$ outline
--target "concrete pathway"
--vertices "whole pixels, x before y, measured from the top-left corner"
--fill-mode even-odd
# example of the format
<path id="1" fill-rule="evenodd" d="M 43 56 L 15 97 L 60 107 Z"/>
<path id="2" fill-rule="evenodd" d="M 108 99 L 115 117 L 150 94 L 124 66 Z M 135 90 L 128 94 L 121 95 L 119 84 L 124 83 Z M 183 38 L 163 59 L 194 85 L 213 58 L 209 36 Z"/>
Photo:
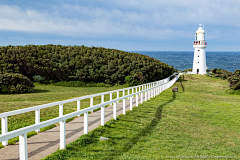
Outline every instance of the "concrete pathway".
<path id="1" fill-rule="evenodd" d="M 60 126 L 51 129 L 47 131 L 43 132 L 40 133 L 27 139 L 28 158 L 31 160 L 35 160 L 43 158 L 52 153 L 56 151 L 60 146 Z M 68 144 L 76 140 L 81 136 L 83 135 L 83 127 L 84 117 L 82 116 L 68 123 L 66 123 L 66 144 Z M 13 145 L 9 145 L 4 148 L 0 149 L 0 160 L 18 160 L 19 158 L 19 143 L 17 143 Z M 88 115 L 88 131 L 90 131 L 96 128 L 100 125 L 101 125 L 101 110 L 99 110 Z M 113 107 L 111 104 L 110 106 L 105 108 L 105 123 L 113 118 Z M 124 103 L 121 102 L 117 103 L 117 115 L 119 115 L 123 113 L 123 104 Z M 131 109 L 130 108 L 130 99 L 126 100 L 126 111 Z M 136 100 L 134 96 L 133 101 L 133 108 L 136 104 Z M 141 96 L 137 96 L 139 97 L 138 102 L 139 105 L 141 101 Z M 144 93 L 143 95 L 143 101 L 145 100 Z"/>

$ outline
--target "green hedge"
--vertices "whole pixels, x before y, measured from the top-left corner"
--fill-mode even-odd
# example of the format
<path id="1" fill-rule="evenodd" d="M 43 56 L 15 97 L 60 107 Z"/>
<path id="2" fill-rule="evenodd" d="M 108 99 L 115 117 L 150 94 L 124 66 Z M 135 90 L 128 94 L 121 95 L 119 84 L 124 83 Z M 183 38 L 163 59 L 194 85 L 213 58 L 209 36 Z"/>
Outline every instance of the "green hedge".
<path id="1" fill-rule="evenodd" d="M 17 46 L 13 46 L 8 46 L 0 47 L 0 73 L 20 73 L 33 80 L 33 76 L 38 75 L 42 77 L 47 81 L 51 80 L 56 82 L 63 81 L 72 81 L 95 82 L 111 84 L 121 84 L 125 83 L 125 77 L 130 75 L 131 81 L 135 80 L 142 83 L 159 80 L 167 77 L 176 71 L 174 68 L 158 60 L 144 55 L 122 51 L 114 49 L 108 49 L 100 47 L 71 46 L 51 45 L 37 45 Z"/>
<path id="2" fill-rule="evenodd" d="M 25 76 L 24 76 L 20 74 L 14 73 L 16 74 L 10 73 L 6 73 L 4 74 L 0 74 L 0 93 L 3 94 L 23 93 L 28 93 L 33 91 L 34 86 L 30 79 Z"/>

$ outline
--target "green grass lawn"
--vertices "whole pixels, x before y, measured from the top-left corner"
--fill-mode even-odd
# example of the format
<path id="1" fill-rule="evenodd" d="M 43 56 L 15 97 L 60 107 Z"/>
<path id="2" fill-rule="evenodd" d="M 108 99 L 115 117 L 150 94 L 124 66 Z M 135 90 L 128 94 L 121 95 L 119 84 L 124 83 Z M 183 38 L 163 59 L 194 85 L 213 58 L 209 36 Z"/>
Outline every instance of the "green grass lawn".
<path id="1" fill-rule="evenodd" d="M 179 89 L 179 92 L 174 93 L 170 89 L 166 90 L 156 97 L 133 108 L 133 111 L 127 111 L 126 115 L 119 115 L 116 120 L 108 121 L 103 127 L 99 127 L 85 135 L 81 136 L 78 140 L 66 146 L 67 149 L 59 150 L 44 159 L 137 159 L 163 159 L 172 158 L 183 159 L 187 157 L 198 158 L 213 159 L 213 156 L 223 156 L 234 159 L 240 159 L 240 123 L 239 119 L 240 115 L 240 95 L 230 95 L 225 92 L 228 87 L 228 81 L 197 75 L 181 77 L 175 84 Z M 101 141 L 97 140 L 102 136 L 110 139 L 107 141 Z"/>
<path id="2" fill-rule="evenodd" d="M 0 113 L 11 111 L 24 108 L 31 107 L 48 103 L 69 99 L 77 97 L 99 93 L 122 88 L 126 88 L 122 85 L 111 87 L 66 87 L 50 85 L 39 84 L 35 83 L 35 88 L 33 93 L 21 94 L 12 94 L 6 95 L 0 94 Z M 35 111 L 8 117 L 8 131 L 10 131 L 25 127 L 30 125 L 35 124 Z M 40 110 L 40 120 L 45 121 L 59 116 L 59 106 L 55 106 L 47 108 Z M 77 102 L 72 102 L 64 105 L 64 114 L 73 112 L 77 110 Z M 90 99 L 86 99 L 81 101 L 81 108 L 86 108 L 90 106 Z M 94 97 L 94 104 L 99 104 L 101 101 L 101 97 Z M 18 140 L 18 137 L 9 140 L 9 144 L 13 144 L 19 141 Z M 41 129 L 42 132 L 53 127 L 55 127 L 54 123 L 53 125 Z M 36 134 L 35 131 L 28 133 L 28 137 Z M 109 100 L 110 96 L 106 94 L 105 101 Z M 0 142 L 0 148 L 4 147 Z M 116 97 L 116 94 L 113 94 L 113 98 Z M 1 133 L 1 127 L 0 128 L 0 135 Z M 122 94 L 120 91 L 120 97 Z M 0 125 L 1 126 L 1 120 Z M 126 93 L 127 95 L 127 90 Z"/>

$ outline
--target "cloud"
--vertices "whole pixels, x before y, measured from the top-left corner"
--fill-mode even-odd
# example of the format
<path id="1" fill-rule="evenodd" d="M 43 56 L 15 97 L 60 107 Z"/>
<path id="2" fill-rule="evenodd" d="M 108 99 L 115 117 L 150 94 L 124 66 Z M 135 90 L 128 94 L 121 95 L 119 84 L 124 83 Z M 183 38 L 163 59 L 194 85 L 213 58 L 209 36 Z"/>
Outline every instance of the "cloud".
<path id="1" fill-rule="evenodd" d="M 73 37 L 101 39 L 117 39 L 126 41 L 135 40 L 157 40 L 187 38 L 193 38 L 197 27 L 198 23 L 205 23 L 206 28 L 213 34 L 209 34 L 209 38 L 218 38 L 227 34 L 223 26 L 232 27 L 231 32 L 236 32 L 240 26 L 240 23 L 238 19 L 240 19 L 240 2 L 236 0 L 227 0 L 229 1 L 217 0 L 186 1 L 178 0 L 153 0 L 149 1 L 145 0 L 122 0 L 102 1 L 95 1 L 97 5 L 91 4 L 85 4 L 72 1 L 77 3 L 66 3 L 62 1 L 50 4 L 46 7 L 49 9 L 44 10 L 31 7 L 26 8 L 9 4 L 3 5 L 0 4 L 0 31 L 11 31 L 33 33 L 39 33 L 61 35 Z"/>

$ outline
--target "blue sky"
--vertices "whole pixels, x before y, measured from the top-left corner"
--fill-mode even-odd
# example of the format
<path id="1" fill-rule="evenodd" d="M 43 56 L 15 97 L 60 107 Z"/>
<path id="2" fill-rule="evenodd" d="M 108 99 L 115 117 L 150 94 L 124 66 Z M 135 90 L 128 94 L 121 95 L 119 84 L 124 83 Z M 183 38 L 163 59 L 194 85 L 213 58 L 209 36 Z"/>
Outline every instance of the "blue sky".
<path id="1" fill-rule="evenodd" d="M 70 0 L 66 1 L 58 0 L 40 0 L 36 1 L 26 0 L 0 0 L 0 46 L 13 45 L 25 45 L 32 44 L 41 45 L 48 44 L 77 45 L 94 46 L 131 51 L 194 51 L 192 46 L 199 23 L 205 23 L 206 40 L 209 44 L 205 51 L 240 51 L 240 46 L 239 42 L 240 36 L 240 0 L 148 0 Z"/>

